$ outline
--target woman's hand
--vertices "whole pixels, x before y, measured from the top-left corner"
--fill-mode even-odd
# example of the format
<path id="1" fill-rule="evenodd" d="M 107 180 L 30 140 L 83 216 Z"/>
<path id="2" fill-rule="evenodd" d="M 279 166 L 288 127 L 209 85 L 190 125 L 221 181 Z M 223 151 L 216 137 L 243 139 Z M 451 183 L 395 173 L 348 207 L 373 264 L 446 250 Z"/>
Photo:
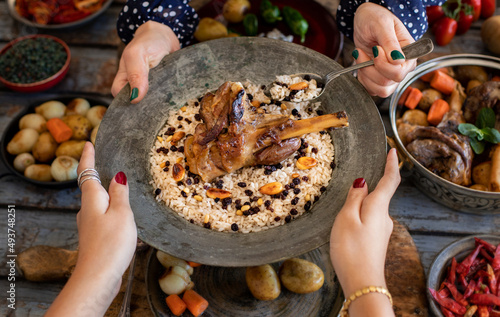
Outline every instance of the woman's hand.
<path id="1" fill-rule="evenodd" d="M 337 216 L 332 230 L 330 242 L 330 251 L 332 263 L 346 297 L 361 289 L 368 286 L 379 286 L 386 287 L 384 272 L 386 253 L 393 227 L 393 223 L 388 213 L 389 202 L 400 182 L 400 178 L 396 150 L 392 149 L 388 155 L 384 175 L 373 192 L 369 194 L 364 179 L 356 179 L 347 197 L 345 204 Z M 353 309 L 359 308 L 359 304 L 371 299 L 381 302 L 387 302 L 388 307 L 377 307 L 389 309 L 379 315 L 386 316 L 392 309 L 388 300 L 384 301 L 383 294 L 374 293 L 363 296 L 353 302 L 350 310 L 351 316 L 355 316 Z M 378 316 L 370 306 L 365 315 Z"/>
<path id="2" fill-rule="evenodd" d="M 137 232 L 133 215 L 129 202 L 129 190 L 124 172 L 118 172 L 109 185 L 109 195 L 97 180 L 89 179 L 82 184 L 82 205 L 77 217 L 79 241 L 78 259 L 73 274 L 48 311 L 46 316 L 103 316 L 109 306 L 119 290 L 123 274 L 129 265 L 137 243 Z M 87 142 L 82 155 L 78 169 L 79 174 L 85 169 L 94 167 L 94 149 L 91 143 Z"/>
<path id="3" fill-rule="evenodd" d="M 403 80 L 406 75 L 416 67 L 416 60 L 405 61 L 401 48 L 415 41 L 400 20 L 391 12 L 382 6 L 372 3 L 367 2 L 359 6 L 354 17 L 354 32 L 353 36 L 356 49 L 353 53 L 357 64 L 374 59 L 375 67 L 366 67 L 358 71 L 358 79 L 371 95 L 376 95 L 384 98 L 389 96 L 396 88 L 399 82 Z"/>
<path id="4" fill-rule="evenodd" d="M 154 21 L 148 21 L 139 27 L 136 31 L 133 39 L 126 47 L 121 57 L 118 71 L 113 83 L 111 91 L 114 97 L 129 82 L 132 92 L 130 99 L 133 103 L 137 103 L 143 99 L 148 90 L 148 79 L 149 69 L 156 67 L 165 56 L 170 53 L 180 49 L 179 40 L 170 27 Z"/>

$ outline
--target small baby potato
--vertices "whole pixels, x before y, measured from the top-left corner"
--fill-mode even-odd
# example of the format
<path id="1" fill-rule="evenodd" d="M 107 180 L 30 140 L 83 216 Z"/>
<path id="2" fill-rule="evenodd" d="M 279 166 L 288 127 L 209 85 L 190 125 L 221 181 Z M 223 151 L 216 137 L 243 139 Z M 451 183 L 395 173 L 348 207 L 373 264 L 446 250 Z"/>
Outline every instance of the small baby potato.
<path id="1" fill-rule="evenodd" d="M 54 101 L 48 101 L 35 108 L 36 113 L 41 115 L 47 120 L 54 118 L 61 118 L 63 117 L 65 113 L 66 107 L 62 102 L 56 101 L 52 100 Z"/>
<path id="2" fill-rule="evenodd" d="M 53 178 L 51 172 L 51 166 L 46 164 L 34 164 L 29 166 L 28 166 L 24 172 L 24 176 L 33 180 L 49 182 L 53 180 Z"/>
<path id="3" fill-rule="evenodd" d="M 50 167 L 51 174 L 53 178 L 57 181 L 61 181 L 76 180 L 77 178 L 77 173 L 78 161 L 72 157 L 66 156 L 58 156 L 52 163 Z"/>
<path id="4" fill-rule="evenodd" d="M 321 288 L 324 282 L 324 273 L 317 265 L 309 261 L 297 258 L 291 258 L 283 262 L 279 270 L 279 277 L 284 287 L 293 292 L 303 294 L 314 292 Z"/>
<path id="5" fill-rule="evenodd" d="M 107 108 L 103 106 L 99 105 L 97 106 L 91 107 L 88 111 L 86 115 L 86 117 L 91 123 L 93 127 L 95 127 L 99 125 L 103 118 L 107 110 Z"/>
<path id="6" fill-rule="evenodd" d="M 63 156 L 69 156 L 75 158 L 76 160 L 80 160 L 86 141 L 82 140 L 72 140 L 61 143 L 58 147 L 55 152 L 56 157 Z"/>
<path id="7" fill-rule="evenodd" d="M 33 165 L 35 162 L 35 158 L 29 153 L 22 153 L 18 155 L 17 155 L 13 162 L 13 165 L 16 170 L 22 173 L 24 173 L 24 172 L 28 166 Z"/>
<path id="8" fill-rule="evenodd" d="M 250 267 L 246 268 L 246 279 L 247 285 L 252 294 L 256 299 L 263 300 L 274 300 L 280 295 L 281 291 L 281 286 L 276 273 L 272 266 L 268 264 L 260 266 Z"/>
<path id="9" fill-rule="evenodd" d="M 438 99 L 442 99 L 442 94 L 438 91 L 434 89 L 424 89 L 422 92 L 422 97 L 419 102 L 418 106 L 421 110 L 425 111 L 429 110 L 433 102 Z"/>
<path id="10" fill-rule="evenodd" d="M 475 184 L 469 187 L 471 189 L 483 191 L 489 191 L 487 186 L 480 184 Z"/>
<path id="11" fill-rule="evenodd" d="M 405 122 L 413 125 L 424 126 L 429 126 L 429 124 L 427 120 L 427 114 L 421 110 L 415 109 L 410 109 L 412 110 L 408 110 L 403 114 L 402 119 Z"/>
<path id="12" fill-rule="evenodd" d="M 76 98 L 71 101 L 67 105 L 65 114 L 68 115 L 76 114 L 80 115 L 85 116 L 90 108 L 90 104 L 89 103 L 86 99 L 80 98 Z"/>
<path id="13" fill-rule="evenodd" d="M 227 0 L 223 7 L 223 15 L 225 19 L 229 22 L 234 23 L 238 23 L 243 21 L 245 13 L 249 10 L 251 5 L 248 0 Z"/>
<path id="14" fill-rule="evenodd" d="M 197 28 L 194 34 L 195 37 L 199 42 L 226 37 L 228 33 L 227 28 L 223 24 L 216 20 L 212 18 L 205 17 L 201 19 Z"/>
<path id="15" fill-rule="evenodd" d="M 56 150 L 58 147 L 57 143 L 50 133 L 50 132 L 46 131 L 41 134 L 34 146 L 32 150 L 34 158 L 38 161 L 45 163 L 50 162 L 56 155 Z"/>
<path id="16" fill-rule="evenodd" d="M 24 115 L 20 120 L 19 123 L 19 128 L 20 130 L 24 129 L 29 128 L 33 129 L 40 133 L 47 130 L 45 118 L 42 115 L 34 113 Z"/>
<path id="17" fill-rule="evenodd" d="M 491 161 L 487 161 L 489 162 L 484 162 L 479 164 L 473 168 L 472 173 L 472 179 L 475 184 L 480 184 L 485 186 L 488 187 L 490 182 L 491 168 L 492 164 Z"/>
<path id="18" fill-rule="evenodd" d="M 29 128 L 23 129 L 16 133 L 12 139 L 7 145 L 7 150 L 10 154 L 15 155 L 22 154 L 20 153 L 30 152 L 37 141 L 39 136 L 39 134 L 36 130 Z"/>
<path id="19" fill-rule="evenodd" d="M 62 118 L 63 122 L 67 124 L 71 129 L 73 133 L 72 139 L 77 140 L 88 140 L 92 129 L 92 125 L 90 121 L 85 117 L 81 115 L 69 115 Z"/>

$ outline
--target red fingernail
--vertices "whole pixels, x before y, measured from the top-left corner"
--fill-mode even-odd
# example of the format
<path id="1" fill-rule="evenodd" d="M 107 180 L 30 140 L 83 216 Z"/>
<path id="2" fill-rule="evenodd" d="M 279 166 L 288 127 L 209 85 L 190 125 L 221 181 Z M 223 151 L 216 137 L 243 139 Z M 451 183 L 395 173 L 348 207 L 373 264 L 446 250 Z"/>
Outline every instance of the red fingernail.
<path id="1" fill-rule="evenodd" d="M 353 183 L 353 188 L 363 188 L 365 184 L 365 179 L 363 178 L 357 178 Z"/>
<path id="2" fill-rule="evenodd" d="M 120 172 L 117 173 L 115 177 L 115 181 L 120 184 L 125 185 L 127 184 L 127 179 L 126 174 L 120 171 Z"/>

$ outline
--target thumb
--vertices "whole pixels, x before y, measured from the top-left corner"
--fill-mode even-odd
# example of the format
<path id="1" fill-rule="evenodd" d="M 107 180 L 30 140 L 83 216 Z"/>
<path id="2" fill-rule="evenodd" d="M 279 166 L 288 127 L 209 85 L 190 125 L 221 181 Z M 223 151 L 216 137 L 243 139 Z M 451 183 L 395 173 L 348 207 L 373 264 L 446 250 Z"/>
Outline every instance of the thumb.
<path id="1" fill-rule="evenodd" d="M 110 199 L 110 208 L 107 210 L 115 210 L 118 212 L 122 212 L 125 210 L 130 210 L 129 195 L 129 188 L 127 182 L 127 178 L 124 172 L 118 172 L 113 179 L 110 184 L 108 191 Z"/>
<path id="2" fill-rule="evenodd" d="M 123 62 L 125 66 L 127 74 L 127 79 L 130 85 L 131 92 L 130 99 L 131 103 L 135 104 L 139 102 L 144 98 L 147 93 L 149 87 L 148 83 L 149 67 L 148 63 L 146 62 L 144 58 L 139 58 L 130 54 L 128 54 L 123 56 Z"/>

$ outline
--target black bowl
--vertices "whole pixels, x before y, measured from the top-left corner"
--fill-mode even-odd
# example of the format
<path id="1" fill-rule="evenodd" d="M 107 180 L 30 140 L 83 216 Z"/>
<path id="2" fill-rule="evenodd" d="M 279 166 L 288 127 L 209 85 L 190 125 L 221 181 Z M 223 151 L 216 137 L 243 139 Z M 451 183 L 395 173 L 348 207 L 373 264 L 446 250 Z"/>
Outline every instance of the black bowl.
<path id="1" fill-rule="evenodd" d="M 60 97 L 48 99 L 41 99 L 37 102 L 35 102 L 21 111 L 8 125 L 1 138 L 0 145 L 1 156 L 4 163 L 12 173 L 29 182 L 39 186 L 54 188 L 64 188 L 76 186 L 77 184 L 76 180 L 58 182 L 56 181 L 46 182 L 35 180 L 25 177 L 23 173 L 21 173 L 14 168 L 13 163 L 16 156 L 7 152 L 6 148 L 8 143 L 19 130 L 19 120 L 25 115 L 31 113 L 35 113 L 35 108 L 45 102 L 51 100 L 57 100 L 67 105 L 72 100 L 76 98 L 84 98 L 89 102 L 91 106 L 99 105 L 108 106 L 109 102 L 102 99 L 78 95 L 73 96 L 65 95 Z"/>

